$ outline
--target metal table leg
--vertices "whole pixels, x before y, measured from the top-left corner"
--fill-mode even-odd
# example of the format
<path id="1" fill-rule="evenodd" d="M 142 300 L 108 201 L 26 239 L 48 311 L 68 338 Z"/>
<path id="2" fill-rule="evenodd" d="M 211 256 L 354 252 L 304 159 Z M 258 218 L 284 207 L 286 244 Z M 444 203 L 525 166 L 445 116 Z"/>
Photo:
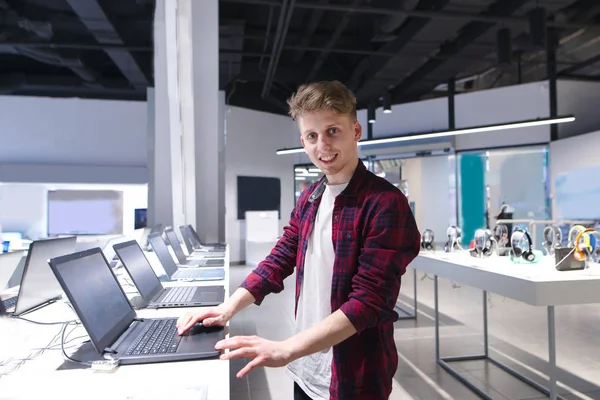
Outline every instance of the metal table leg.
<path id="1" fill-rule="evenodd" d="M 548 322 L 548 334 L 549 356 L 549 369 L 550 391 L 550 400 L 557 400 L 557 385 L 556 356 L 555 325 L 555 321 L 554 306 L 547 306 Z"/>
<path id="2" fill-rule="evenodd" d="M 399 316 L 398 320 L 408 320 L 417 318 L 417 270 L 413 269 L 413 311 L 411 312 L 396 304 L 395 309 L 399 311 L 405 315 Z"/>
<path id="3" fill-rule="evenodd" d="M 438 277 L 434 275 L 434 302 L 435 336 L 435 353 L 436 361 L 440 366 L 481 398 L 487 400 L 493 400 L 490 396 L 474 385 L 457 370 L 449 364 L 453 362 L 464 361 L 486 360 L 547 396 L 552 400 L 566 400 L 557 394 L 556 379 L 555 331 L 554 314 L 554 306 L 548 306 L 548 330 L 549 352 L 549 373 L 550 387 L 549 389 L 541 385 L 504 364 L 489 356 L 487 305 L 487 292 L 483 290 L 483 324 L 484 354 L 452 357 L 440 357 L 439 317 L 438 300 Z"/>

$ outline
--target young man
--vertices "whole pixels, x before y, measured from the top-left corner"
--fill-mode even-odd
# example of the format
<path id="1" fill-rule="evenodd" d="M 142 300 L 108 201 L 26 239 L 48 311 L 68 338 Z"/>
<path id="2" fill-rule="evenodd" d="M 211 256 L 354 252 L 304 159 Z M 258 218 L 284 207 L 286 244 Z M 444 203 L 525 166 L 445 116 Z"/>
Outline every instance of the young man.
<path id="1" fill-rule="evenodd" d="M 242 309 L 253 303 L 260 304 L 267 294 L 282 292 L 284 279 L 296 270 L 296 334 L 285 341 L 276 342 L 257 337 L 232 337 L 217 344 L 217 349 L 230 349 L 221 359 L 246 358 L 252 359 L 236 376 L 242 377 L 258 366 L 279 367 L 285 366 L 295 383 L 295 399 L 383 400 L 389 397 L 398 360 L 394 339 L 394 323 L 399 315 L 393 309 L 399 294 L 401 278 L 408 264 L 417 256 L 420 246 L 420 235 L 405 196 L 391 184 L 368 171 L 358 157 L 357 143 L 363 132 L 356 115 L 356 100 L 353 94 L 338 81 L 306 84 L 288 101 L 291 116 L 297 121 L 302 145 L 313 163 L 324 173 L 325 177 L 304 191 L 296 205 L 283 235 L 270 254 L 246 279 L 238 290 L 224 303 L 215 308 L 199 310 L 181 317 L 177 323 L 180 334 L 201 320 L 204 325 L 223 325 Z"/>

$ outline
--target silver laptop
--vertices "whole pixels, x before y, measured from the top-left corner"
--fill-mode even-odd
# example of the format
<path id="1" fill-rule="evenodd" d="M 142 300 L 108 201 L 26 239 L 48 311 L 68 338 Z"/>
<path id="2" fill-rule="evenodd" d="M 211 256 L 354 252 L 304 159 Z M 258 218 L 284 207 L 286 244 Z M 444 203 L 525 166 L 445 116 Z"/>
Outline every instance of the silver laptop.
<path id="1" fill-rule="evenodd" d="M 215 280 L 223 280 L 225 277 L 225 273 L 224 268 L 186 268 L 180 269 L 174 260 L 160 234 L 158 233 L 153 233 L 148 236 L 148 240 L 152 248 L 162 265 L 169 279 L 174 280 L 198 280 L 202 281 Z"/>
<path id="2" fill-rule="evenodd" d="M 176 325 L 177 318 L 138 318 L 132 306 L 99 248 L 96 248 L 51 259 L 49 265 L 86 330 L 94 347 L 100 356 L 116 359 L 123 365 L 198 359 L 216 357 L 219 353 L 215 348 L 216 343 L 225 337 L 223 328 L 208 328 L 198 324 L 184 336 L 178 336 Z"/>
<path id="3" fill-rule="evenodd" d="M 108 261 L 111 268 L 115 268 L 118 264 L 119 260 L 115 252 L 114 245 L 130 240 L 126 235 L 119 235 L 121 236 L 114 237 L 108 240 L 102 249 L 103 253 L 105 257 Z"/>
<path id="4" fill-rule="evenodd" d="M 14 302 L 14 306 L 5 309 L 6 314 L 19 315 L 50 303 L 62 296 L 62 290 L 50 268 L 47 262 L 48 259 L 73 252 L 77 239 L 75 235 L 69 237 L 45 239 L 32 242 L 29 248 L 25 265 L 18 293 Z"/>
<path id="5" fill-rule="evenodd" d="M 24 254 L 23 250 L 14 252 L 6 253 L 0 253 L 0 296 L 6 287 Z M 16 302 L 17 296 L 1 296 L 0 299 L 4 298 L 0 303 L 2 303 L 2 310 L 13 308 Z"/>
<path id="6" fill-rule="evenodd" d="M 203 266 L 216 267 L 224 267 L 224 253 L 213 253 L 215 252 L 207 253 L 202 256 L 193 256 L 187 257 L 184 252 L 180 242 L 175 232 L 170 228 L 166 228 L 164 232 L 167 240 L 174 252 L 178 261 L 179 265 L 189 267 L 199 267 Z"/>
<path id="7" fill-rule="evenodd" d="M 224 302 L 224 286 L 207 286 L 199 287 L 195 286 L 173 287 L 164 288 L 155 273 L 143 252 L 136 241 L 132 241 L 115 244 L 114 249 L 119 258 L 131 277 L 139 292 L 142 300 L 132 300 L 132 304 L 139 308 L 166 308 L 183 307 L 214 306 Z"/>
<path id="8" fill-rule="evenodd" d="M 191 254 L 196 251 L 200 252 L 207 251 L 223 251 L 227 248 L 225 244 L 217 243 L 201 243 L 200 239 L 196 232 L 191 225 L 179 226 L 180 232 L 181 233 L 185 244 L 189 254 Z"/>

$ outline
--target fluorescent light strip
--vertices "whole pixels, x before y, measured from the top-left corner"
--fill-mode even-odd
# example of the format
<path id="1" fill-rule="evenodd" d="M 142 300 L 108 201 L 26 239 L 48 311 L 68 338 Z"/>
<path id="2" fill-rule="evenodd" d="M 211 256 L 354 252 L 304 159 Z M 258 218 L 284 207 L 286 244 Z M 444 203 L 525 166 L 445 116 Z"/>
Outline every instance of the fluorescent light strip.
<path id="1" fill-rule="evenodd" d="M 469 128 L 458 129 L 445 131 L 428 133 L 408 135 L 395 137 L 367 140 L 358 142 L 358 146 L 364 146 L 391 143 L 415 140 L 426 139 L 475 133 L 495 131 L 547 125 L 571 122 L 575 121 L 575 116 L 566 116 L 564 117 L 550 118 L 509 123 Z M 300 148 L 282 149 L 277 151 L 278 155 L 301 153 L 305 152 L 304 148 Z"/>

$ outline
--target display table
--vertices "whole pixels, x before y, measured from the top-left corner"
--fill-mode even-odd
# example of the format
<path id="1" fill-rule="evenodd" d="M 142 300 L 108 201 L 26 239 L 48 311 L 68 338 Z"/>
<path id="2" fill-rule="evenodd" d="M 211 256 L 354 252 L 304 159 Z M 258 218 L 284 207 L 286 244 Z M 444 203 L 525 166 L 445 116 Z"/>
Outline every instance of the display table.
<path id="1" fill-rule="evenodd" d="M 555 400 L 562 398 L 557 395 L 556 374 L 556 354 L 554 306 L 561 305 L 600 303 L 600 266 L 595 265 L 588 269 L 579 271 L 559 271 L 555 269 L 554 257 L 546 257 L 537 264 L 514 264 L 506 257 L 476 258 L 464 251 L 451 253 L 423 251 L 411 264 L 411 268 L 434 275 L 435 348 L 436 359 L 437 363 L 484 399 L 492 399 L 472 384 L 449 364 L 453 361 L 488 360 L 507 372 Z M 535 306 L 547 307 L 549 358 L 549 388 L 542 386 L 489 356 L 488 350 L 487 291 Z M 484 353 L 480 355 L 470 355 L 459 357 L 440 357 L 438 297 L 438 276 L 447 279 L 483 290 L 483 319 Z"/>
<path id="2" fill-rule="evenodd" d="M 121 366 L 110 372 L 95 371 L 85 366 L 66 361 L 61 350 L 61 331 L 64 324 L 44 325 L 34 324 L 18 318 L 2 317 L 0 323 L 0 399 L 30 399 L 34 398 L 55 399 L 148 399 L 187 398 L 217 400 L 226 400 L 230 398 L 229 362 L 217 359 Z M 21 317 L 38 322 L 53 323 L 74 320 L 77 316 L 66 301 L 60 300 Z M 82 325 L 70 324 L 66 329 L 65 352 L 71 356 L 88 338 Z M 146 309 L 136 311 L 141 318 L 178 317 L 197 308 L 173 308 L 169 309 Z M 226 299 L 229 295 L 229 252 L 227 249 L 225 264 L 225 281 L 187 283 L 183 285 L 215 285 L 224 284 Z M 130 285 L 126 270 L 122 267 L 114 269 L 129 298 L 137 295 L 135 287 Z M 146 253 L 147 257 L 155 269 L 157 260 L 153 253 Z M 175 282 L 164 282 L 163 286 L 176 286 Z M 226 338 L 229 332 L 226 326 Z"/>

